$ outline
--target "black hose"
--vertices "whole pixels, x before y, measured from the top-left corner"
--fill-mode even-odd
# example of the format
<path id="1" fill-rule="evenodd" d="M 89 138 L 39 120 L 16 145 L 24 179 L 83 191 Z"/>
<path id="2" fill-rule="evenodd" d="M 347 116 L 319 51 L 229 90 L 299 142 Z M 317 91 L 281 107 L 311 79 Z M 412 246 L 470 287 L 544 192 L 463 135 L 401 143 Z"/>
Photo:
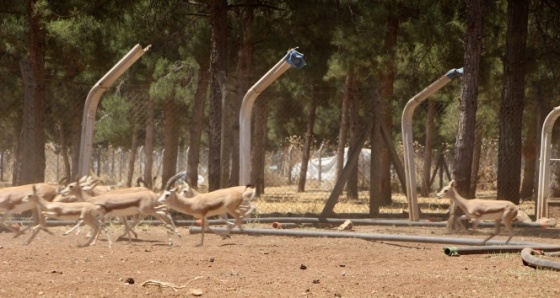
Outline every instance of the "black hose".
<path id="1" fill-rule="evenodd" d="M 546 269 L 560 271 L 560 263 L 550 260 L 535 257 L 532 255 L 544 255 L 544 253 L 540 251 L 536 250 L 532 248 L 526 248 L 521 251 L 521 255 L 523 262 L 524 266 L 529 266 L 536 269 Z"/>
<path id="2" fill-rule="evenodd" d="M 422 236 L 400 235 L 383 234 L 363 233 L 336 231 L 302 230 L 298 229 L 287 230 L 283 229 L 252 229 L 246 228 L 242 230 L 236 228 L 231 230 L 231 234 L 264 235 L 286 236 L 307 237 L 319 237 L 342 238 L 357 238 L 366 240 L 381 241 L 413 242 L 428 243 L 454 244 L 469 245 L 482 245 L 482 240 L 478 239 L 451 238 L 445 237 L 428 237 Z M 539 244 L 524 242 L 514 242 L 513 240 L 510 244 L 528 247 L 541 245 L 543 244 Z M 191 234 L 201 233 L 201 228 L 197 226 L 191 226 L 189 230 Z M 503 244 L 503 241 L 495 240 L 489 240 L 486 244 L 495 245 Z M 228 229 L 222 228 L 213 228 L 219 233 L 226 233 Z"/>
<path id="3" fill-rule="evenodd" d="M 501 245 L 499 246 L 491 246 L 469 247 L 460 247 L 448 246 L 443 249 L 445 254 L 449 256 L 454 256 L 476 254 L 483 254 L 492 253 L 496 254 L 503 253 L 518 253 L 529 246 L 525 245 Z M 530 248 L 543 251 L 556 251 L 560 250 L 560 246 L 555 245 L 541 244 L 530 245 Z"/>

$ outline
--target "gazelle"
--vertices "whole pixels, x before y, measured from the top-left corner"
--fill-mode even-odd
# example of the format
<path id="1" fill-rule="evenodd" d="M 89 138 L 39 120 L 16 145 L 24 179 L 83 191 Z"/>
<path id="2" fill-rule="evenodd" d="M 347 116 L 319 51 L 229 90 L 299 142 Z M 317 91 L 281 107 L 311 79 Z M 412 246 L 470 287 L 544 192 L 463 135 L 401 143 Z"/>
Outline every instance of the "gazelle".
<path id="1" fill-rule="evenodd" d="M 167 229 L 168 235 L 168 244 L 172 246 L 171 233 L 180 237 L 172 220 L 167 211 L 165 206 L 156 206 L 157 200 L 157 194 L 144 188 L 135 188 L 135 191 L 126 190 L 109 192 L 104 193 L 98 196 L 93 196 L 87 192 L 95 185 L 83 185 L 77 183 L 68 189 L 70 190 L 65 194 L 75 196 L 86 202 L 90 202 L 98 207 L 101 215 L 106 216 L 118 216 L 122 217 L 139 215 L 133 224 L 126 227 L 125 232 L 119 238 L 127 234 L 142 220 L 149 215 L 153 216 L 164 223 Z"/>
<path id="2" fill-rule="evenodd" d="M 52 202 L 77 202 L 86 201 L 95 197 L 109 192 L 115 194 L 142 191 L 149 191 L 149 189 L 142 187 L 137 187 L 111 190 L 107 187 L 101 187 L 97 184 L 101 182 L 91 176 L 84 176 L 76 182 L 69 183 L 61 192 L 61 195 L 56 197 Z M 121 220 L 127 231 L 129 241 L 131 240 L 130 233 L 132 233 L 136 239 L 138 234 L 132 229 L 130 229 L 126 216 L 122 216 Z M 79 234 L 79 224 L 65 233 L 66 234 L 77 228 Z M 88 195 L 84 195 L 83 191 Z"/>
<path id="3" fill-rule="evenodd" d="M 255 195 L 255 188 L 252 185 L 240 186 L 216 190 L 208 193 L 198 194 L 192 197 L 185 197 L 181 194 L 186 190 L 184 188 L 182 193 L 177 192 L 177 188 L 165 191 L 157 201 L 171 208 L 183 213 L 191 215 L 202 220 L 201 241 L 197 246 L 203 246 L 205 230 L 216 232 L 209 228 L 207 219 L 211 216 L 229 214 L 235 218 L 235 225 L 242 229 L 243 217 L 245 213 L 241 214 L 238 210 L 242 202 L 251 200 Z M 228 233 L 222 236 L 222 238 L 229 237 L 229 233 L 234 225 L 234 224 L 228 224 Z M 189 185 L 183 182 L 186 188 L 190 189 Z"/>
<path id="4" fill-rule="evenodd" d="M 56 191 L 56 187 L 45 183 L 39 183 L 35 185 L 29 184 L 20 186 L 10 187 L 0 189 L 0 211 L 4 211 L 4 215 L 0 221 L 0 225 L 9 230 L 17 234 L 13 237 L 17 237 L 33 226 L 31 225 L 19 231 L 14 230 L 9 226 L 4 223 L 11 214 L 16 214 L 31 210 L 34 218 L 34 224 L 44 223 L 44 219 L 41 214 L 37 210 L 35 202 L 23 202 L 23 199 L 27 196 L 33 193 L 33 185 L 36 189 L 36 195 L 47 201 L 52 201 L 55 197 L 57 193 Z"/>
<path id="5" fill-rule="evenodd" d="M 89 225 L 92 229 L 92 235 L 89 239 L 86 244 L 78 246 L 87 246 L 95 244 L 99 229 L 103 230 L 106 235 L 110 247 L 112 243 L 109 235 L 106 230 L 96 218 L 96 217 L 99 212 L 97 206 L 91 203 L 87 202 L 62 203 L 58 202 L 50 202 L 37 195 L 35 186 L 33 186 L 33 193 L 26 196 L 23 200 L 24 203 L 29 203 L 31 202 L 38 205 L 43 215 L 47 218 L 53 218 L 61 220 L 79 220 Z M 40 223 L 33 228 L 34 230 L 32 235 L 26 243 L 27 244 L 32 241 L 39 231 L 42 230 L 46 231 L 52 234 L 43 223 Z"/>
<path id="6" fill-rule="evenodd" d="M 253 197 L 243 200 L 237 209 L 237 213 L 243 218 L 247 217 L 255 210 L 255 205 L 250 201 L 254 198 Z M 175 191 L 179 191 L 183 197 L 187 198 L 191 198 L 197 196 L 201 194 L 194 189 L 188 184 L 183 180 L 181 186 Z M 169 178 L 165 186 L 164 190 L 170 190 L 172 185 L 180 178 L 186 176 L 186 171 L 182 171 Z M 224 213 L 219 216 L 227 225 L 235 225 L 227 220 L 227 213 Z"/>
<path id="7" fill-rule="evenodd" d="M 473 230 L 475 232 L 481 220 L 495 220 L 495 231 L 481 243 L 484 245 L 489 240 L 500 232 L 501 221 L 503 222 L 509 233 L 509 237 L 504 244 L 508 244 L 513 235 L 512 221 L 516 218 L 519 208 L 518 206 L 509 201 L 501 200 L 466 199 L 458 194 L 455 188 L 455 183 L 453 179 L 449 184 L 450 185 L 444 187 L 437 195 L 438 199 L 444 197 L 452 199 L 465 214 L 459 218 L 462 219 L 471 219 L 473 222 Z"/>

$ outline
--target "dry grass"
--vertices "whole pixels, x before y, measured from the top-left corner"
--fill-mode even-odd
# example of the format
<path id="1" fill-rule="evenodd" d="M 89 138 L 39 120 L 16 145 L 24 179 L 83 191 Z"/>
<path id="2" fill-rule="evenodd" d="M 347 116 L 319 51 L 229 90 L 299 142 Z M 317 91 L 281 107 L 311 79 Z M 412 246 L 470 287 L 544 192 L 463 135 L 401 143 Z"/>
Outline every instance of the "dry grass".
<path id="1" fill-rule="evenodd" d="M 259 213 L 270 213 L 275 212 L 283 214 L 291 213 L 296 214 L 315 213 L 319 213 L 323 210 L 324 206 L 327 201 L 330 194 L 330 190 L 323 189 L 307 190 L 302 193 L 297 193 L 297 186 L 285 186 L 281 187 L 267 187 L 264 194 L 259 198 L 255 200 L 255 204 Z M 345 194 L 341 195 L 334 209 L 335 213 L 369 213 L 369 195 L 368 191 L 360 191 L 358 200 L 351 200 L 346 198 Z M 437 199 L 433 193 L 430 197 L 418 197 L 418 203 L 421 213 L 447 213 L 450 205 L 450 201 L 446 199 Z M 393 193 L 392 198 L 392 204 L 380 208 L 380 214 L 401 214 L 409 211 L 408 201 L 405 195 L 401 193 Z M 520 203 L 520 209 L 530 216 L 534 215 L 535 203 L 528 201 Z M 489 192 L 477 194 L 481 198 L 488 199 L 495 199 L 495 193 Z"/>

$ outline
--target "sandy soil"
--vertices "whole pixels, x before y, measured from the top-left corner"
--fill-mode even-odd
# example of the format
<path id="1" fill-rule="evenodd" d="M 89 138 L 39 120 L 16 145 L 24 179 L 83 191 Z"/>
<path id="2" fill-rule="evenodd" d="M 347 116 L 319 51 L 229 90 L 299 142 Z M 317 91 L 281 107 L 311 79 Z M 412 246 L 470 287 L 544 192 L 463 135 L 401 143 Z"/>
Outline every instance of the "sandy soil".
<path id="1" fill-rule="evenodd" d="M 94 247 L 77 248 L 76 244 L 85 242 L 85 234 L 61 236 L 66 227 L 53 227 L 54 236 L 41 232 L 33 242 L 26 246 L 21 245 L 29 234 L 14 239 L 12 233 L 0 233 L 0 297 L 270 297 L 560 297 L 560 272 L 534 269 L 523 265 L 519 253 L 501 254 L 482 254 L 451 257 L 443 253 L 444 244 L 409 243 L 405 242 L 370 241 L 355 239 L 235 235 L 225 240 L 214 234 L 207 234 L 204 247 L 194 247 L 200 240 L 200 234 L 189 234 L 187 227 L 179 227 L 183 237 L 172 236 L 174 246 L 168 246 L 166 233 L 162 227 L 142 226 L 137 229 L 139 237 L 130 243 L 126 240 L 116 241 L 110 249 L 103 235 Z M 353 229 L 360 232 L 462 238 L 472 237 L 483 239 L 484 235 L 449 234 L 442 228 L 385 227 L 360 226 Z M 516 229 L 515 241 L 528 241 L 559 245 L 558 230 Z M 121 231 L 121 227 L 110 227 L 111 234 L 115 236 Z M 496 239 L 507 239 L 504 234 Z"/>

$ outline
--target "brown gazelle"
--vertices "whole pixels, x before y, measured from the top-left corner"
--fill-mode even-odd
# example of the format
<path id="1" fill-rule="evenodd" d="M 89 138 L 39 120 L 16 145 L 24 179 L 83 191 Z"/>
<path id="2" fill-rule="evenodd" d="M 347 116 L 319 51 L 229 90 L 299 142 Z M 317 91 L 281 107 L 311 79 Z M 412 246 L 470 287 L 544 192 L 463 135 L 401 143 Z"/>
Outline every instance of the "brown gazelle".
<path id="1" fill-rule="evenodd" d="M 81 183 L 77 183 L 69 188 L 67 195 L 71 196 L 75 196 L 81 200 L 92 203 L 97 206 L 102 216 L 133 216 L 138 215 L 134 223 L 126 228 L 125 232 L 118 238 L 120 238 L 127 234 L 142 220 L 147 216 L 152 216 L 164 223 L 167 229 L 168 235 L 168 244 L 172 245 L 171 233 L 180 237 L 172 220 L 167 211 L 165 206 L 157 206 L 157 194 L 150 190 L 143 188 L 139 188 L 132 191 L 120 191 L 106 192 L 98 196 L 92 196 L 88 191 L 96 185 L 85 185 Z"/>
<path id="2" fill-rule="evenodd" d="M 450 198 L 465 214 L 459 219 L 471 219 L 473 222 L 473 231 L 475 231 L 481 220 L 495 220 L 495 231 L 481 243 L 485 245 L 489 240 L 500 232 L 501 223 L 503 222 L 509 233 L 509 237 L 505 243 L 509 243 L 513 235 L 512 221 L 516 218 L 519 208 L 518 206 L 509 201 L 501 200 L 466 199 L 458 194 L 455 188 L 455 183 L 453 179 L 449 184 L 442 189 L 437 195 L 438 198 Z"/>
<path id="3" fill-rule="evenodd" d="M 227 234 L 222 235 L 223 238 L 229 237 L 229 233 L 236 224 L 242 230 L 243 217 L 247 212 L 242 208 L 243 212 L 238 211 L 243 202 L 248 202 L 255 197 L 255 188 L 251 185 L 243 186 L 239 186 L 216 190 L 208 193 L 197 193 L 191 192 L 193 197 L 186 197 L 182 195 L 187 190 L 191 190 L 189 185 L 183 182 L 185 188 L 181 191 L 176 187 L 170 190 L 165 190 L 157 201 L 180 212 L 191 215 L 202 220 L 201 241 L 197 246 L 202 246 L 204 242 L 204 234 L 206 230 L 214 231 L 208 227 L 208 217 L 218 215 L 228 214 L 235 218 L 235 224 L 234 224 L 227 223 L 228 230 Z"/>
<path id="4" fill-rule="evenodd" d="M 56 187 L 45 183 L 38 183 L 36 184 L 30 184 L 4 188 L 0 189 L 0 212 L 3 211 L 4 215 L 0 221 L 0 226 L 1 226 L 17 234 L 13 237 L 16 237 L 20 235 L 30 228 L 34 227 L 36 225 L 44 222 L 44 218 L 41 214 L 37 212 L 36 203 L 34 202 L 23 202 L 24 198 L 33 193 L 33 187 L 35 187 L 35 191 L 38 196 L 48 201 L 52 201 L 56 195 Z M 22 230 L 17 231 L 3 222 L 12 214 L 22 213 L 31 209 L 34 220 L 34 225 L 30 225 Z M 26 244 L 30 241 L 29 239 Z"/>
<path id="5" fill-rule="evenodd" d="M 86 244 L 79 246 L 86 246 L 95 244 L 97 236 L 99 230 L 103 230 L 106 235 L 110 247 L 112 242 L 106 230 L 96 218 L 99 213 L 98 207 L 92 203 L 86 202 L 63 203 L 61 202 L 50 202 L 37 195 L 35 186 L 33 186 L 33 193 L 28 195 L 23 200 L 24 203 L 32 202 L 38 205 L 41 212 L 46 218 L 53 218 L 61 220 L 78 220 L 87 224 L 92 228 L 92 235 L 89 239 Z M 27 243 L 29 243 L 37 234 L 40 230 L 44 230 L 50 233 L 44 223 L 40 223 L 34 227 L 33 233 Z"/>

